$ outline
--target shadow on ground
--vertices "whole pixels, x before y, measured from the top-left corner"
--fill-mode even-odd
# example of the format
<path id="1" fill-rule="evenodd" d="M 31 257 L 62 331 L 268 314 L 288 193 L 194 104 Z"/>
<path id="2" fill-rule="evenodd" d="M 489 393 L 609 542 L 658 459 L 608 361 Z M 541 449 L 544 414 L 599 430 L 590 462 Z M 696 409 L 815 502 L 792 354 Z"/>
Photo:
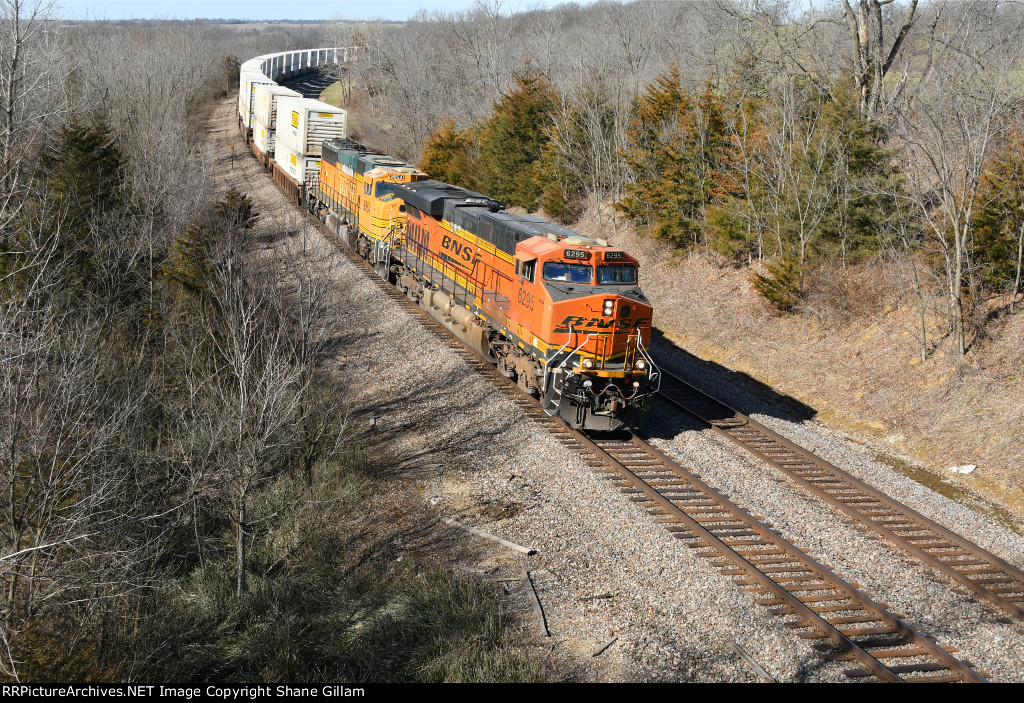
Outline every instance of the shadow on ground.
<path id="1" fill-rule="evenodd" d="M 747 415 L 757 413 L 792 422 L 801 423 L 813 419 L 818 414 L 816 409 L 792 397 L 778 392 L 770 386 L 745 373 L 733 370 L 714 362 L 696 356 L 665 336 L 655 327 L 652 331 L 651 345 L 656 363 L 662 368 L 681 378 L 716 399 Z"/>

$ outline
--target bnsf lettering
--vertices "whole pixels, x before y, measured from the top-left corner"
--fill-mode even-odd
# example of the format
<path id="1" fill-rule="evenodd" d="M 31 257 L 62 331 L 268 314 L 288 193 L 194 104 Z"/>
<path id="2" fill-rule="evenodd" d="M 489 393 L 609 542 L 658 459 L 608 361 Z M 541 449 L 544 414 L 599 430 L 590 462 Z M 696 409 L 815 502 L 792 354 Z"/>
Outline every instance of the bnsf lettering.
<path id="1" fill-rule="evenodd" d="M 568 316 L 560 323 L 560 327 L 568 328 L 570 326 L 577 328 L 596 328 L 603 329 L 611 327 L 615 324 L 615 319 L 599 317 L 589 318 L 577 316 Z M 636 329 L 650 322 L 650 318 L 639 318 L 635 319 L 624 319 L 618 321 L 618 328 L 623 329 Z"/>
<path id="2" fill-rule="evenodd" d="M 445 235 L 442 240 L 441 244 L 442 248 L 451 252 L 457 257 L 468 263 L 472 261 L 473 257 L 473 248 L 461 242 L 454 239 L 450 235 Z"/>

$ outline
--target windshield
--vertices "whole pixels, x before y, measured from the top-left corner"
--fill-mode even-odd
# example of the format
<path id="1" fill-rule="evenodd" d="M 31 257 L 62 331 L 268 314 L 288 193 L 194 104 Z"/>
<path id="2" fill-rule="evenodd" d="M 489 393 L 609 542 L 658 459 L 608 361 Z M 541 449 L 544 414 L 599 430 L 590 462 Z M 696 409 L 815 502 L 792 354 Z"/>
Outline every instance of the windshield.
<path id="1" fill-rule="evenodd" d="M 390 182 L 379 182 L 376 184 L 375 193 L 376 197 L 379 198 L 385 194 L 394 193 L 395 184 Z"/>
<path id="2" fill-rule="evenodd" d="M 588 284 L 592 281 L 593 270 L 591 266 L 578 264 L 569 264 L 558 262 L 546 262 L 543 267 L 543 278 L 548 281 L 569 282 L 583 284 Z"/>
<path id="3" fill-rule="evenodd" d="M 597 281 L 599 285 L 629 285 L 636 284 L 637 280 L 637 266 L 630 264 L 619 264 L 617 265 L 604 265 L 598 266 L 597 273 Z"/>

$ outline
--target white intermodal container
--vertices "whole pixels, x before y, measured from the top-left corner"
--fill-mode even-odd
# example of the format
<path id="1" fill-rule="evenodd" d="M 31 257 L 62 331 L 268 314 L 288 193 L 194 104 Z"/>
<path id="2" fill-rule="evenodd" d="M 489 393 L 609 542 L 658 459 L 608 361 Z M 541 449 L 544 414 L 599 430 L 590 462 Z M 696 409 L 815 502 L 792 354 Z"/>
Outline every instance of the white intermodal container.
<path id="1" fill-rule="evenodd" d="M 306 156 L 290 148 L 281 141 L 279 134 L 274 149 L 274 159 L 278 166 L 294 180 L 300 184 L 311 185 L 319 173 L 321 160 L 319 156 Z"/>
<path id="2" fill-rule="evenodd" d="M 253 109 L 255 105 L 253 97 L 253 93 L 256 86 L 261 85 L 275 85 L 274 81 L 261 72 L 249 72 L 243 71 L 240 76 L 239 112 L 245 127 L 251 127 L 253 119 Z"/>
<path id="3" fill-rule="evenodd" d="M 275 148 L 275 132 L 264 124 L 257 118 L 252 122 L 253 137 L 253 141 L 256 147 L 265 155 L 273 156 Z"/>
<path id="4" fill-rule="evenodd" d="M 255 106 L 253 112 L 253 118 L 272 130 L 276 129 L 276 120 L 279 98 L 283 97 L 296 98 L 302 98 L 301 94 L 289 88 L 273 84 L 268 85 L 257 85 L 254 89 Z"/>
<path id="5" fill-rule="evenodd" d="M 324 140 L 347 138 L 347 114 L 345 110 L 314 99 L 280 97 L 278 101 L 278 110 L 276 126 L 277 143 L 285 145 L 294 152 L 308 156 L 320 156 L 322 152 L 322 144 Z"/>

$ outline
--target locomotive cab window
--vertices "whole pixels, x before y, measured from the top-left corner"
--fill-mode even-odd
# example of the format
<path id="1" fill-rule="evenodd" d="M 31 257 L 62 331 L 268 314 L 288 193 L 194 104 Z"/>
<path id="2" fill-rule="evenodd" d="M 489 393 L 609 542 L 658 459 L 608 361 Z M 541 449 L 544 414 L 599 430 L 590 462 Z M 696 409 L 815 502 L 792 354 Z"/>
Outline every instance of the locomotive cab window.
<path id="1" fill-rule="evenodd" d="M 371 193 L 372 184 L 367 182 L 364 186 L 364 194 L 366 195 L 370 195 Z"/>
<path id="2" fill-rule="evenodd" d="M 630 264 L 616 264 L 614 265 L 600 265 L 597 269 L 597 283 L 600 285 L 633 285 L 637 283 L 637 266 Z"/>
<path id="3" fill-rule="evenodd" d="M 532 283 L 534 282 L 536 264 L 536 260 L 524 261 L 516 260 L 516 274 Z"/>
<path id="4" fill-rule="evenodd" d="M 394 184 L 390 182 L 377 182 L 375 188 L 375 196 L 380 199 L 383 195 L 394 193 Z"/>
<path id="5" fill-rule="evenodd" d="M 588 284 L 592 281 L 593 271 L 592 266 L 581 264 L 571 264 L 559 262 L 545 262 L 543 269 L 543 277 L 545 281 L 560 282 L 568 282 L 580 284 Z"/>

